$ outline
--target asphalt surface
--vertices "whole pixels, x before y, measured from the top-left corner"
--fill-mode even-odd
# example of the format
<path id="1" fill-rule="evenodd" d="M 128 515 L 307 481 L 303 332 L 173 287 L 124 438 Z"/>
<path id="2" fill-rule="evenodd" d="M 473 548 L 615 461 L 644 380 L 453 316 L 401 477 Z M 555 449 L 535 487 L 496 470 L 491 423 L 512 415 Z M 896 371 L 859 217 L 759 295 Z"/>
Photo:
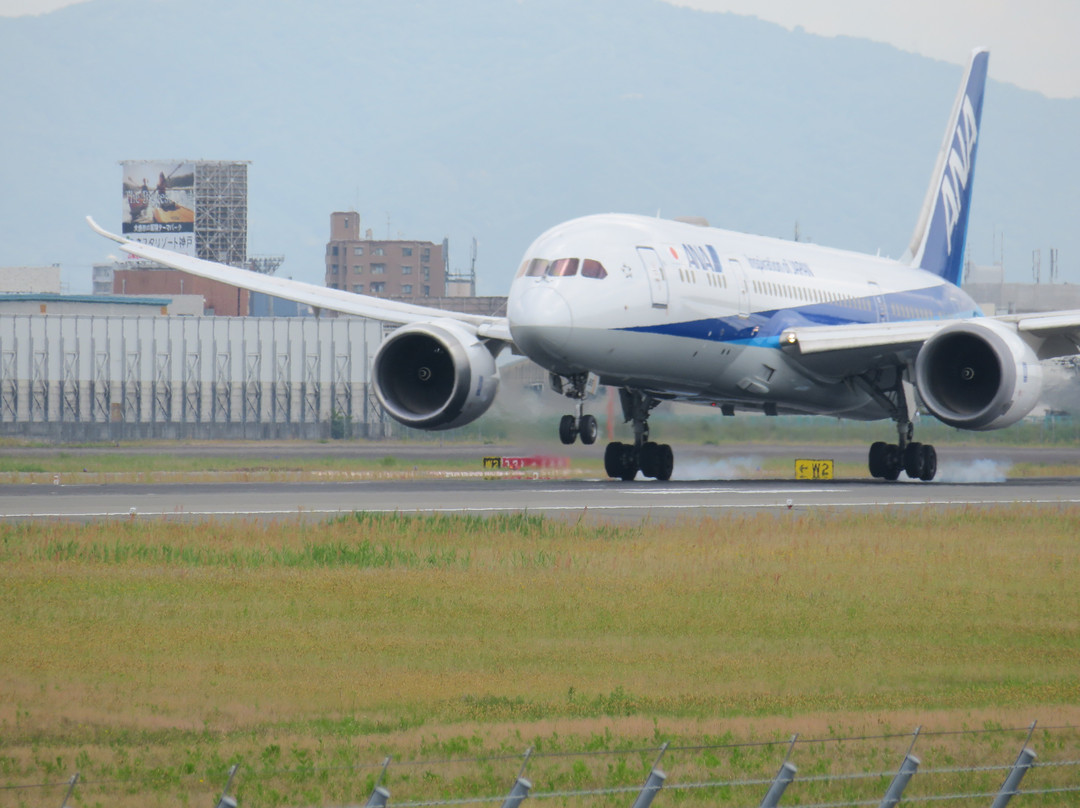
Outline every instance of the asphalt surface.
<path id="1" fill-rule="evenodd" d="M 980 506 L 1019 504 L 1051 505 L 1080 504 L 1080 478 L 1008 479 L 1009 467 L 1029 455 L 1045 462 L 1080 462 L 1080 451 L 1072 449 L 1008 449 L 948 450 L 941 452 L 938 479 L 930 483 L 903 480 L 893 483 L 866 478 L 815 481 L 747 480 L 760 458 L 777 452 L 796 457 L 861 458 L 865 448 L 749 447 L 679 450 L 674 477 L 669 482 L 561 479 L 545 471 L 525 471 L 505 477 L 485 478 L 483 471 L 450 473 L 445 477 L 370 477 L 347 482 L 240 482 L 80 485 L 0 485 L 0 520 L 194 519 L 249 518 L 260 519 L 322 519 L 359 510 L 412 513 L 441 512 L 484 515 L 525 511 L 562 517 L 609 520 L 672 519 L 744 512 Z M 526 447 L 455 447 L 454 453 L 514 455 Z M 384 445 L 380 453 L 403 457 L 399 446 L 390 451 Z"/>

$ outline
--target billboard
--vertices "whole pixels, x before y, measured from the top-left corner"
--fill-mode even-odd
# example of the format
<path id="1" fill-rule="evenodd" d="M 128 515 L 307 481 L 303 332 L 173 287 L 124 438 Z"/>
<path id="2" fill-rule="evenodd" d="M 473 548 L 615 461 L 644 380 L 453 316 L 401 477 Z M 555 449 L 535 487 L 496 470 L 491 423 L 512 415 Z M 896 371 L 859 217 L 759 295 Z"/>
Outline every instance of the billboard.
<path id="1" fill-rule="evenodd" d="M 163 161 L 126 161 L 121 163 L 123 187 L 122 233 L 132 240 L 192 256 L 196 256 L 195 235 L 195 164 L 191 162 Z"/>

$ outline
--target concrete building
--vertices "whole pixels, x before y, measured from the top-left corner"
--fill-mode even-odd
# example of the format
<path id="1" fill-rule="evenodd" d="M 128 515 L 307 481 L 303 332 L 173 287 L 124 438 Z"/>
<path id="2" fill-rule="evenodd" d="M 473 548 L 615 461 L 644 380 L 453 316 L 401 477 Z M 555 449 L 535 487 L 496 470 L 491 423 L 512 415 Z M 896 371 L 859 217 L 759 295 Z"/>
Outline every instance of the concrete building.
<path id="1" fill-rule="evenodd" d="M 983 275 L 977 280 L 969 280 L 963 284 L 963 289 L 968 293 L 987 315 L 1054 311 L 1080 308 L 1080 285 L 1068 283 L 1045 283 L 1035 284 L 1005 283 L 1001 274 L 1000 279 L 985 280 Z"/>
<path id="2" fill-rule="evenodd" d="M 374 240 L 370 229 L 361 234 L 360 217 L 356 212 L 333 212 L 331 216 L 331 235 L 326 250 L 325 285 L 329 288 L 394 299 L 427 303 L 429 299 L 446 297 L 446 269 L 443 245 L 422 241 Z"/>
<path id="3" fill-rule="evenodd" d="M 92 265 L 92 295 L 114 295 L 113 286 L 115 268 L 121 265 L 118 263 L 101 263 Z"/>

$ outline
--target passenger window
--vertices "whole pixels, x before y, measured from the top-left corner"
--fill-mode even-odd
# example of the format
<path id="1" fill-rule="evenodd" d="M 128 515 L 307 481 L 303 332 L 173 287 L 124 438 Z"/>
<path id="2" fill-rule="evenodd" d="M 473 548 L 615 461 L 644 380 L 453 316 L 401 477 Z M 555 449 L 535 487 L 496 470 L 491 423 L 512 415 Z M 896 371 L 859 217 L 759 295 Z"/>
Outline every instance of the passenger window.
<path id="1" fill-rule="evenodd" d="M 536 258 L 530 262 L 525 274 L 530 277 L 537 277 L 545 274 L 549 265 L 549 260 Z"/>
<path id="2" fill-rule="evenodd" d="M 608 276 L 606 270 L 600 262 L 590 259 L 584 259 L 581 268 L 581 273 L 583 277 L 602 279 Z"/>
<path id="3" fill-rule="evenodd" d="M 551 263 L 547 270 L 548 276 L 561 277 L 566 277 L 576 275 L 579 261 L 574 257 L 569 259 L 559 259 Z"/>

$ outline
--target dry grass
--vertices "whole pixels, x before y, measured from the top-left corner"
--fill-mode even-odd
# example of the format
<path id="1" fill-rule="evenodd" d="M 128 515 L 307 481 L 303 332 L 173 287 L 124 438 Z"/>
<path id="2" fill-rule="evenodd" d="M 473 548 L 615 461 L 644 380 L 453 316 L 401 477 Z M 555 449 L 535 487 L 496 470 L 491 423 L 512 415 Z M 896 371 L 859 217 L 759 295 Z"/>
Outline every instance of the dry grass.
<path id="1" fill-rule="evenodd" d="M 231 757 L 272 770 L 377 760 L 383 753 L 409 757 L 545 748 L 648 745 L 660 738 L 782 738 L 795 731 L 861 732 L 879 727 L 906 732 L 919 722 L 947 729 L 986 724 L 1078 723 L 1080 708 L 1080 510 L 1035 507 L 868 514 L 788 514 L 630 526 L 587 526 L 520 516 L 492 519 L 368 516 L 319 525 L 113 523 L 0 526 L 0 783 L 54 780 L 78 767 L 87 777 L 134 781 L 160 769 L 159 800 L 193 792 L 192 779 L 202 776 L 211 794 Z M 307 781 L 260 798 L 266 804 L 333 802 L 333 789 L 306 795 Z M 625 776 L 640 777 L 640 760 Z"/>
<path id="2" fill-rule="evenodd" d="M 232 456 L 158 454 L 107 450 L 43 455 L 20 451 L 18 445 L 0 453 L 0 485 L 47 485 L 56 482 L 66 485 L 95 485 L 185 483 L 350 481 L 531 476 L 535 471 L 484 471 L 481 459 L 485 454 L 498 455 L 503 452 L 497 445 L 475 449 L 475 456 L 406 459 L 394 455 L 395 446 L 390 444 L 384 457 L 327 455 L 317 456 L 292 455 L 286 447 L 280 456 L 246 456 L 242 447 Z M 688 462 L 707 478 L 716 474 L 718 464 L 729 474 L 740 479 L 791 479 L 794 474 L 794 450 L 791 456 L 753 458 L 752 444 L 738 445 L 749 458 L 731 458 L 723 462 Z M 1080 465 L 1067 463 L 1003 462 L 994 465 L 994 474 L 1011 478 L 1080 477 Z M 565 467 L 543 469 L 540 473 L 545 478 L 605 477 L 601 452 L 589 456 L 569 458 Z M 837 479 L 865 479 L 868 475 L 865 459 L 836 461 L 834 472 Z M 939 480 L 957 473 L 957 467 L 944 464 L 939 470 Z M 818 452 L 824 457 L 830 457 L 829 444 L 822 444 Z"/>

